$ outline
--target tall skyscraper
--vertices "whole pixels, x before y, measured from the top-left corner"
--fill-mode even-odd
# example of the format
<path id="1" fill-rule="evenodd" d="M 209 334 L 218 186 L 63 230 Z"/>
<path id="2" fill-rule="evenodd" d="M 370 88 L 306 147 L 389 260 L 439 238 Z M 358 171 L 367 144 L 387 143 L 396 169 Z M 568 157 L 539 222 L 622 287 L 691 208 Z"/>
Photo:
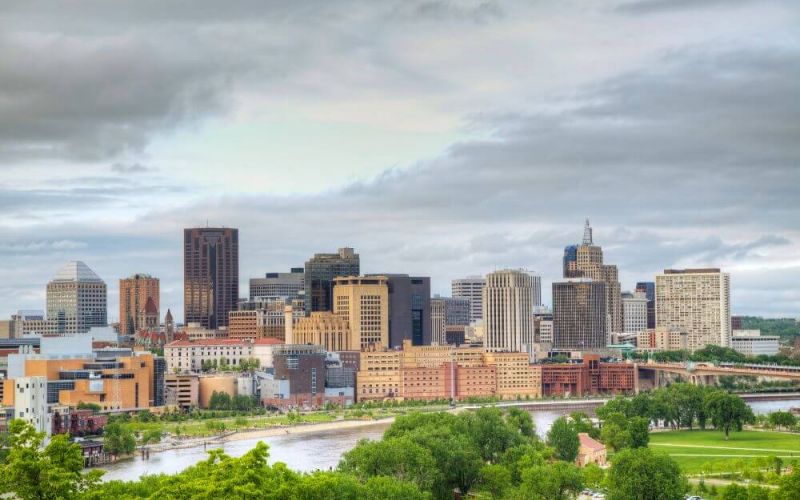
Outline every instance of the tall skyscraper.
<path id="1" fill-rule="evenodd" d="M 53 333 L 61 335 L 88 332 L 92 326 L 107 326 L 107 288 L 105 282 L 84 263 L 80 261 L 72 261 L 65 265 L 47 285 L 47 317 L 48 323 Z"/>
<path id="2" fill-rule="evenodd" d="M 517 270 L 500 270 L 487 275 L 483 293 L 485 340 L 485 347 L 490 351 L 532 352 L 534 340 L 533 311 L 533 281 L 531 275 L 526 272 Z"/>
<path id="3" fill-rule="evenodd" d="M 603 348 L 607 345 L 606 296 L 605 283 L 584 279 L 575 279 L 567 281 L 553 283 L 553 348 L 558 349 L 588 350 Z"/>
<path id="4" fill-rule="evenodd" d="M 457 279 L 452 280 L 451 287 L 451 294 L 453 298 L 465 298 L 470 300 L 470 322 L 475 322 L 483 320 L 483 288 L 486 283 L 486 279 L 479 276 L 470 276 L 465 278 Z"/>
<path id="5" fill-rule="evenodd" d="M 349 324 L 351 338 L 353 343 L 363 349 L 377 343 L 381 347 L 389 347 L 389 301 L 388 278 L 384 276 L 360 277 L 335 277 L 332 293 L 333 301 L 333 313 L 347 319 Z"/>
<path id="6" fill-rule="evenodd" d="M 636 287 L 636 292 L 644 293 L 647 300 L 647 329 L 654 329 L 656 325 L 655 312 L 655 282 L 637 282 Z"/>
<path id="7" fill-rule="evenodd" d="M 387 278 L 389 298 L 389 347 L 401 347 L 405 339 L 411 340 L 413 345 L 430 345 L 432 340 L 431 335 L 431 312 L 430 277 L 414 277 L 404 274 L 381 273 L 367 275 L 368 277 L 383 276 Z"/>
<path id="8" fill-rule="evenodd" d="M 253 278 L 249 280 L 249 297 L 251 301 L 259 297 L 273 297 L 275 296 L 295 298 L 300 296 L 304 288 L 304 268 L 291 268 L 289 273 L 277 272 L 266 273 L 264 278 Z"/>
<path id="9" fill-rule="evenodd" d="M 702 348 L 709 344 L 730 347 L 731 331 L 730 296 L 730 275 L 717 268 L 668 270 L 656 276 L 656 328 L 685 331 L 688 335 L 687 348 L 692 351 Z"/>
<path id="10" fill-rule="evenodd" d="M 238 309 L 239 289 L 238 229 L 230 228 L 205 228 L 184 229 L 184 302 L 186 323 L 199 323 L 203 328 L 214 329 L 228 325 L 228 313 Z"/>
<path id="11" fill-rule="evenodd" d="M 470 324 L 470 303 L 469 299 L 464 298 L 442 297 L 436 296 L 431 299 L 431 336 L 432 342 L 437 342 L 441 345 L 447 344 L 446 339 L 446 326 L 465 326 Z"/>
<path id="12" fill-rule="evenodd" d="M 567 259 L 568 249 L 571 253 L 571 247 L 565 248 L 564 267 L 564 278 L 586 278 L 605 283 L 607 324 L 606 330 L 610 332 L 622 332 L 621 287 L 618 276 L 617 266 L 604 264 L 602 248 L 593 243 L 593 231 L 587 218 L 585 225 L 582 243 L 576 247 L 574 261 Z"/>
<path id="13" fill-rule="evenodd" d="M 146 326 L 141 321 L 145 312 L 145 307 L 148 303 L 148 299 L 152 300 L 151 310 L 155 307 L 155 314 L 159 316 L 159 279 L 146 274 L 134 274 L 127 278 L 121 279 L 119 285 L 119 308 L 120 335 L 132 335 Z"/>
<path id="14" fill-rule="evenodd" d="M 644 293 L 638 291 L 634 293 L 626 292 L 622 293 L 623 323 L 623 333 L 638 333 L 647 330 L 648 310 L 648 301 Z"/>
<path id="15" fill-rule="evenodd" d="M 339 249 L 337 253 L 318 253 L 305 263 L 304 285 L 305 289 L 305 310 L 307 315 L 315 311 L 333 311 L 332 292 L 334 279 L 338 277 L 360 276 L 360 259 L 353 249 L 345 247 Z"/>

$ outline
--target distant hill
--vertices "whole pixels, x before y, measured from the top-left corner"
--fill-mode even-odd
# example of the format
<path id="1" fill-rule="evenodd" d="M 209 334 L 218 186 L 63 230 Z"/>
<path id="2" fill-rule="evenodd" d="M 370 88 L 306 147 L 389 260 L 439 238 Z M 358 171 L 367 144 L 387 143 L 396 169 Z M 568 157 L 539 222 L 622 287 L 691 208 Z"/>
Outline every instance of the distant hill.
<path id="1" fill-rule="evenodd" d="M 800 335 L 800 322 L 793 318 L 767 318 L 744 316 L 742 319 L 742 329 L 760 329 L 763 335 L 777 335 L 781 337 L 784 342 L 792 341 L 796 335 Z"/>

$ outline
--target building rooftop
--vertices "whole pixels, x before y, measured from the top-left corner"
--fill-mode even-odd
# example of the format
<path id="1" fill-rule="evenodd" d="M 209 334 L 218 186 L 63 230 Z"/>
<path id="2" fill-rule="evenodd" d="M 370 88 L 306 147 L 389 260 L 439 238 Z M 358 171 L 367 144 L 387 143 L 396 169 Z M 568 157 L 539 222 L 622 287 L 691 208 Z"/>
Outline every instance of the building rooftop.
<path id="1" fill-rule="evenodd" d="M 594 451 L 601 451 L 607 448 L 603 444 L 597 441 L 592 438 L 586 433 L 579 433 L 578 436 L 579 436 L 580 446 L 588 448 Z"/>
<path id="2" fill-rule="evenodd" d="M 243 340 L 233 339 L 199 339 L 197 340 L 177 340 L 165 345 L 165 347 L 181 347 L 204 346 L 229 345 L 245 345 L 249 343 Z"/>
<path id="3" fill-rule="evenodd" d="M 722 269 L 718 268 L 695 268 L 693 269 L 665 269 L 663 274 L 699 274 L 720 273 Z"/>
<path id="4" fill-rule="evenodd" d="M 257 345 L 275 345 L 282 344 L 284 343 L 280 340 L 276 338 L 266 337 L 268 338 L 259 338 L 254 340 L 254 344 Z"/>
<path id="5" fill-rule="evenodd" d="M 52 281 L 93 282 L 103 282 L 103 280 L 90 268 L 82 261 L 70 261 L 65 266 L 60 269 Z"/>

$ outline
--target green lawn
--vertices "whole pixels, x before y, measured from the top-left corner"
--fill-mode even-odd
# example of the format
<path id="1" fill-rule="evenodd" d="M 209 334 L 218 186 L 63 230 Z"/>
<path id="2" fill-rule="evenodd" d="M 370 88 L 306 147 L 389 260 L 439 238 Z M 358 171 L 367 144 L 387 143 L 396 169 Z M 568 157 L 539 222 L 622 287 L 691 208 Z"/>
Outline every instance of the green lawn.
<path id="1" fill-rule="evenodd" d="M 650 437 L 650 445 L 652 449 L 665 452 L 678 462 L 686 473 L 713 472 L 723 472 L 741 468 L 745 465 L 758 461 L 760 457 L 779 456 L 787 463 L 796 460 L 800 463 L 800 435 L 771 432 L 750 431 L 732 432 L 727 442 L 722 432 L 714 431 L 699 431 L 677 431 L 652 433 Z"/>

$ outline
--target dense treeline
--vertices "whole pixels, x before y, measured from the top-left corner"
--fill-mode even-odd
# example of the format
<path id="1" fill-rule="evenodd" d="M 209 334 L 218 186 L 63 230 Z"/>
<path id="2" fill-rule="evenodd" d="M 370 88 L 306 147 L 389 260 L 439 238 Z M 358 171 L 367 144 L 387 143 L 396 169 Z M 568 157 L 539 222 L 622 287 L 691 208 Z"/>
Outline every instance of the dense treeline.
<path id="1" fill-rule="evenodd" d="M 788 356 L 784 354 L 751 356 L 747 356 L 731 348 L 713 345 L 707 345 L 706 347 L 692 353 L 685 350 L 642 352 L 634 351 L 628 355 L 634 359 L 652 359 L 659 362 L 683 362 L 687 361 L 720 363 L 724 362 L 762 364 L 774 364 L 784 366 L 800 366 L 800 358 Z"/>
<path id="2" fill-rule="evenodd" d="M 754 423 L 755 417 L 749 406 L 738 396 L 710 386 L 697 386 L 685 383 L 678 383 L 668 387 L 638 394 L 632 398 L 620 397 L 611 400 L 595 411 L 602 421 L 612 421 L 621 417 L 627 420 L 636 417 L 644 418 L 648 421 L 675 429 L 680 428 L 692 429 L 695 425 L 704 430 L 710 423 L 716 429 L 723 431 L 727 437 L 731 430 L 740 430 L 745 423 Z"/>

